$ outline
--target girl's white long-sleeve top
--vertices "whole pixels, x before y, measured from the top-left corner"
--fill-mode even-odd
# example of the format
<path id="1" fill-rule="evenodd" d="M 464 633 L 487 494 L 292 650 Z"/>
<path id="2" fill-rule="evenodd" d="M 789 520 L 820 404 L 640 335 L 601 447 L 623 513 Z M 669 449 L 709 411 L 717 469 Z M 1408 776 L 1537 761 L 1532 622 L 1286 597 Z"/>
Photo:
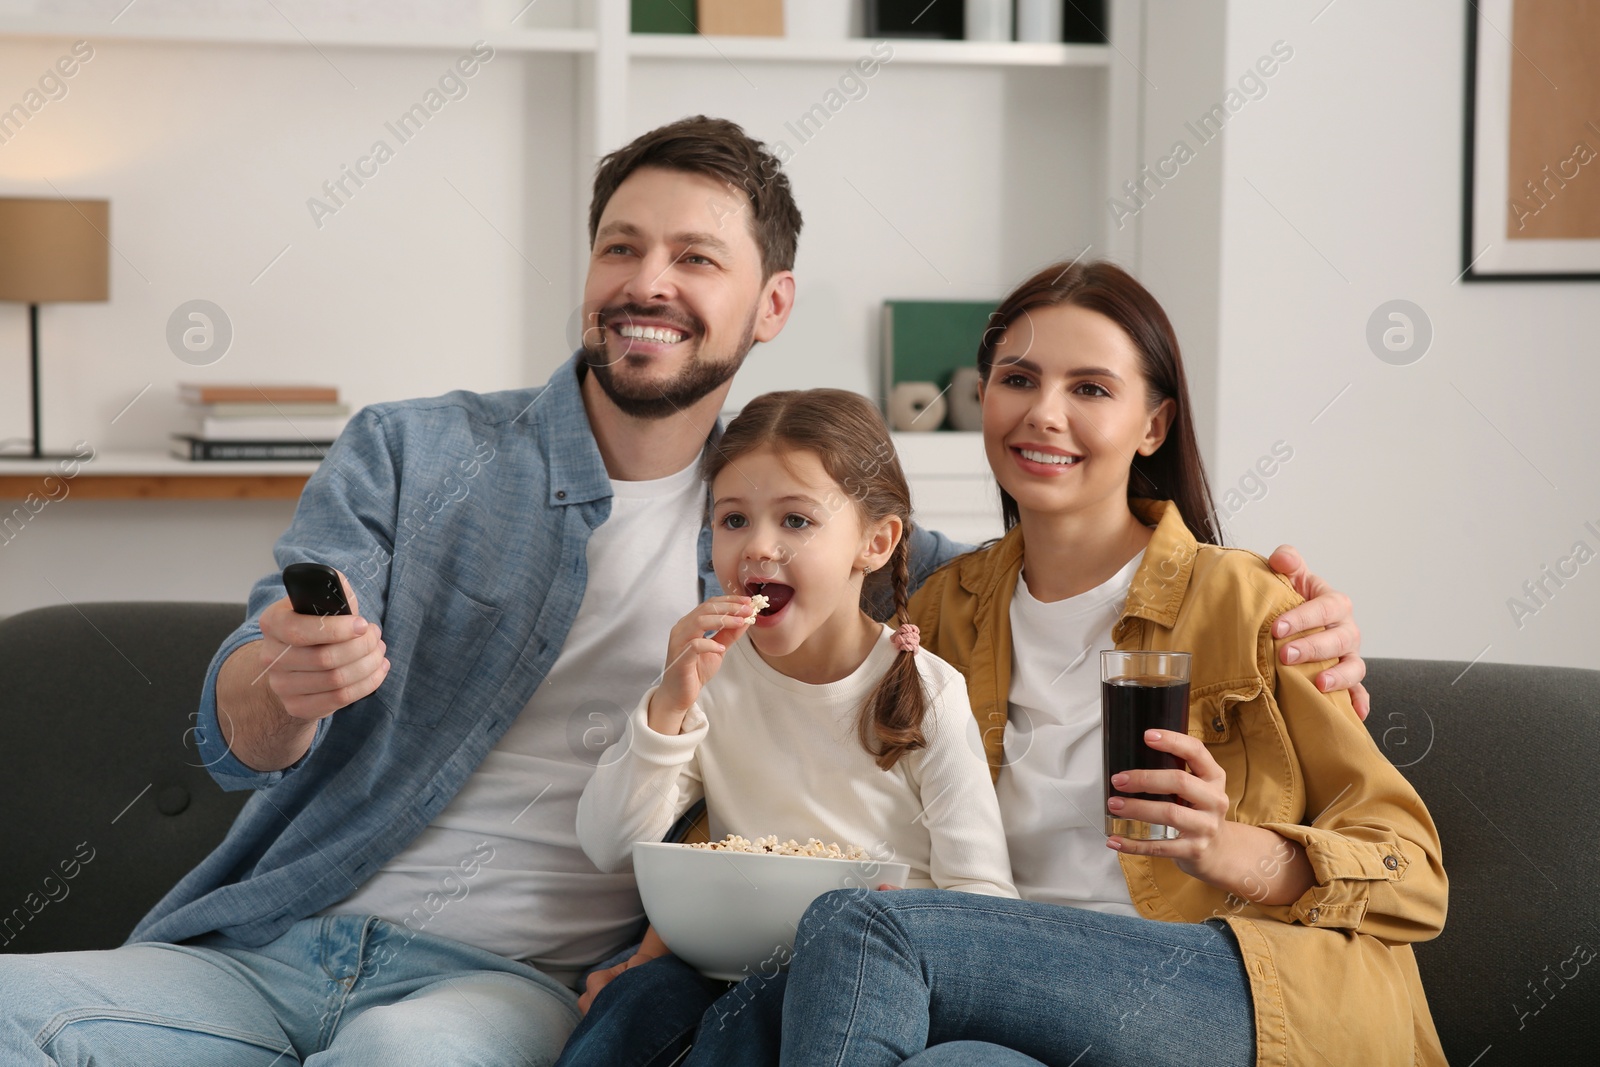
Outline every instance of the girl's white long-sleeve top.
<path id="1" fill-rule="evenodd" d="M 923 725 L 928 745 L 901 758 L 890 771 L 881 770 L 857 737 L 859 710 L 897 657 L 888 627 L 858 670 L 838 681 L 814 686 L 786 677 L 764 662 L 748 640 L 737 640 L 725 654 L 725 662 L 688 713 L 678 735 L 663 735 L 648 726 L 648 692 L 631 715 L 624 736 L 604 752 L 578 806 L 578 838 L 585 852 L 602 872 L 628 869 L 634 841 L 659 841 L 685 809 L 705 796 L 713 840 L 731 832 L 752 839 L 765 835 L 862 846 L 876 858 L 909 864 L 908 888 L 934 887 L 1016 897 L 1000 812 L 961 674 L 925 649 L 916 653 L 916 663 L 932 705 Z"/>

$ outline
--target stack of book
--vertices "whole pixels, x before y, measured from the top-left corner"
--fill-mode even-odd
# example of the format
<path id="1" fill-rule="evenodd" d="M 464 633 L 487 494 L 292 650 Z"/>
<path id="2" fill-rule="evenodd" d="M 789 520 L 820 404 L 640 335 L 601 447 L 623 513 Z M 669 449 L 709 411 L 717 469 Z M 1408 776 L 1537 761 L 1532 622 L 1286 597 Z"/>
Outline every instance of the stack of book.
<path id="1" fill-rule="evenodd" d="M 344 427 L 349 415 L 348 406 L 340 401 L 337 387 L 314 385 L 245 384 L 179 384 L 180 397 L 189 407 L 191 415 L 186 430 L 172 435 L 171 454 L 185 460 L 320 460 Z"/>

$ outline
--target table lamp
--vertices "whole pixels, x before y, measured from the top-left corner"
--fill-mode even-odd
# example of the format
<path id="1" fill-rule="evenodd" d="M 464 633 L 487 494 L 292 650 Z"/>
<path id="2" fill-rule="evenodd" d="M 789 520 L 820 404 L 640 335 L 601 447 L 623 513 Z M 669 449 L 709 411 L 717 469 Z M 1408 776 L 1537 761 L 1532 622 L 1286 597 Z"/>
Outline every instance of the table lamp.
<path id="1" fill-rule="evenodd" d="M 38 316 L 40 303 L 67 302 L 103 302 L 109 299 L 109 201 L 0 197 L 0 300 L 29 304 L 32 432 L 30 454 L 0 454 L 0 458 L 42 459 Z"/>

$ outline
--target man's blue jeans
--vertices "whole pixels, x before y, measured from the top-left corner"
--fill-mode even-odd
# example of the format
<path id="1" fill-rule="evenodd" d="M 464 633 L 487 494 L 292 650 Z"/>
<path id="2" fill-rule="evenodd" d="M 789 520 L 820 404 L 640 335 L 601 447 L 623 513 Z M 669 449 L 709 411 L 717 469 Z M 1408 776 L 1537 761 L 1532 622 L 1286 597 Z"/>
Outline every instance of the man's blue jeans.
<path id="1" fill-rule="evenodd" d="M 576 993 L 529 966 L 454 941 L 410 930 L 375 917 L 335 916 L 302 920 L 276 941 L 251 950 L 215 933 L 181 945 L 142 943 L 108 951 L 0 956 L 0 1061 L 10 1067 L 105 1064 L 156 1067 L 205 1064 L 209 1067 L 425 1067 L 478 1065 L 548 1067 L 579 1018 Z"/>
<path id="2" fill-rule="evenodd" d="M 1253 1005 L 1242 957 L 1226 925 L 1167 923 L 1033 902 L 935 890 L 860 893 L 843 889 L 817 898 L 802 921 L 788 979 L 782 1026 L 782 1067 L 899 1067 L 904 1063 L 965 1066 L 1040 1063 L 1054 1067 L 1112 1065 L 1247 1065 L 1255 1063 Z"/>

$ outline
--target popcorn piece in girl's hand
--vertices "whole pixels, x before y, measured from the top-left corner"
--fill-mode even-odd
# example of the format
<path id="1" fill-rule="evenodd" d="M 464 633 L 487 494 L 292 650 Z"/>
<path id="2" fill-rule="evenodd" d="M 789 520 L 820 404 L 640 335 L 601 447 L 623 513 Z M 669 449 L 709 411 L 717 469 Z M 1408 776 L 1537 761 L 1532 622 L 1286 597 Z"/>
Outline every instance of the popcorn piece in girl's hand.
<path id="1" fill-rule="evenodd" d="M 757 616 L 769 607 L 770 603 L 767 597 L 761 594 L 755 594 L 751 599 L 752 615 L 748 617 L 744 620 L 747 625 L 754 623 Z"/>

